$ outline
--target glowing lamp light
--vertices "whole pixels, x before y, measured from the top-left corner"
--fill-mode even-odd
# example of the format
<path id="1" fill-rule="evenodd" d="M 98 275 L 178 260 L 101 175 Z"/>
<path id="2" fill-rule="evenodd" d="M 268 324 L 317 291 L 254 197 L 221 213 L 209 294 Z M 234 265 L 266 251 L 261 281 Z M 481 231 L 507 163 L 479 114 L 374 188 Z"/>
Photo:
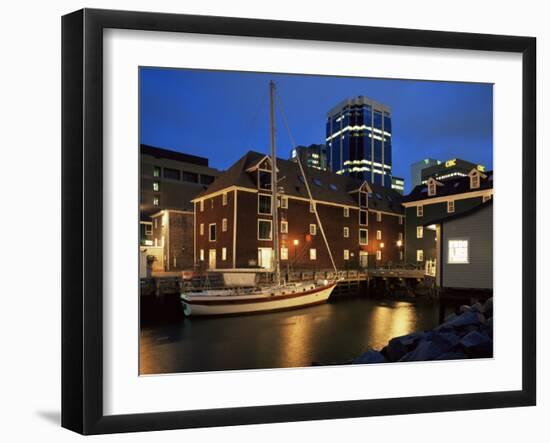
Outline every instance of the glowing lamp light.
<path id="1" fill-rule="evenodd" d="M 297 239 L 293 240 L 294 247 L 295 245 L 296 247 L 299 243 L 299 240 Z"/>
<path id="2" fill-rule="evenodd" d="M 380 243 L 380 248 L 384 248 L 384 243 Z"/>
<path id="3" fill-rule="evenodd" d="M 398 247 L 401 247 L 402 245 L 402 241 L 400 240 L 398 240 L 396 244 L 397 244 Z"/>

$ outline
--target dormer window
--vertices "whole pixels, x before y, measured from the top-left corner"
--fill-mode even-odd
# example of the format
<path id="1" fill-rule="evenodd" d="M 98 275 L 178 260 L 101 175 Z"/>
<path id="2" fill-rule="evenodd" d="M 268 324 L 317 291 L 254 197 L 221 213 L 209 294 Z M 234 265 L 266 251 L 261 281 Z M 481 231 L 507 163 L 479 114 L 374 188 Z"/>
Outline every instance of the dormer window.
<path id="1" fill-rule="evenodd" d="M 271 171 L 263 170 L 259 169 L 261 170 L 258 170 L 258 188 L 264 190 L 271 190 Z"/>
<path id="2" fill-rule="evenodd" d="M 435 182 L 428 182 L 428 195 L 431 196 L 435 196 L 436 194 L 436 186 Z"/>
<path id="3" fill-rule="evenodd" d="M 472 174 L 472 176 L 470 178 L 470 188 L 473 189 L 478 189 L 480 186 L 480 179 L 479 174 Z"/>
<path id="4" fill-rule="evenodd" d="M 359 199 L 360 207 L 366 208 L 367 206 L 367 193 L 365 192 L 360 192 L 359 195 Z"/>

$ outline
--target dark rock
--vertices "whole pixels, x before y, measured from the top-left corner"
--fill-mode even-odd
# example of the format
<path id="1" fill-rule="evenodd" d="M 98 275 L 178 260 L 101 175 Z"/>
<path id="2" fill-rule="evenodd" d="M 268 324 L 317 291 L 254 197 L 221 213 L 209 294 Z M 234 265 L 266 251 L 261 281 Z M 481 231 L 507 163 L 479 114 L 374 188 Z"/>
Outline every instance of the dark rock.
<path id="1" fill-rule="evenodd" d="M 482 313 L 484 312 L 483 310 L 483 306 L 480 302 L 473 304 L 470 308 L 470 310 Z"/>
<path id="2" fill-rule="evenodd" d="M 465 313 L 471 311 L 471 307 L 468 305 L 461 305 L 458 310 L 461 313 Z"/>
<path id="3" fill-rule="evenodd" d="M 354 364 L 365 364 L 382 363 L 386 363 L 386 359 L 382 353 L 374 350 L 369 350 L 358 357 L 351 362 Z"/>
<path id="4" fill-rule="evenodd" d="M 468 326 L 472 325 L 476 326 L 479 325 L 485 321 L 485 319 L 483 315 L 477 312 L 473 311 L 469 311 L 463 313 L 457 317 L 448 322 L 443 324 L 456 328 Z"/>
<path id="5" fill-rule="evenodd" d="M 448 333 L 439 333 L 435 334 L 429 339 L 425 339 L 421 340 L 417 347 L 402 357 L 399 361 L 405 362 L 408 361 L 425 361 L 434 359 L 450 350 L 460 342 L 460 338 L 455 334 L 450 332 Z"/>
<path id="6" fill-rule="evenodd" d="M 399 361 L 404 355 L 412 350 L 420 340 L 424 337 L 424 333 L 420 332 L 421 333 L 416 332 L 408 335 L 398 337 L 391 339 L 387 346 L 384 349 L 384 353 L 389 361 Z"/>
<path id="7" fill-rule="evenodd" d="M 492 339 L 488 336 L 477 331 L 472 331 L 460 340 L 460 344 L 464 349 L 465 353 L 470 357 L 488 357 L 492 356 L 493 350 L 493 343 Z"/>
<path id="8" fill-rule="evenodd" d="M 449 360 L 464 359 L 468 359 L 467 355 L 462 352 L 461 352 L 452 351 L 441 354 L 433 360 Z"/>
<path id="9" fill-rule="evenodd" d="M 458 317 L 457 316 L 455 313 L 453 313 L 449 314 L 445 319 L 445 322 L 448 322 L 453 320 Z"/>

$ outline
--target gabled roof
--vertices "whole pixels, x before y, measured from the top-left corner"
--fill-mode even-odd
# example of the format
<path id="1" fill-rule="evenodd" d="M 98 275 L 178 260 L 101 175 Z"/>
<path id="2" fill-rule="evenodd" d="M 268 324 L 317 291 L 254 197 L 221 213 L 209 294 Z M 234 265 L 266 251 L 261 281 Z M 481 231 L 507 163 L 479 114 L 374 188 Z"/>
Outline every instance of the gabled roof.
<path id="1" fill-rule="evenodd" d="M 434 219 L 427 222 L 422 225 L 427 227 L 428 225 L 445 223 L 452 220 L 462 218 L 468 216 L 486 208 L 492 208 L 493 202 L 492 198 L 487 201 L 479 204 L 470 209 L 465 211 L 444 216 L 438 219 Z"/>
<path id="2" fill-rule="evenodd" d="M 360 188 L 364 182 L 350 177 L 316 169 L 306 167 L 305 171 L 310 189 L 314 200 L 353 206 L 358 206 L 357 196 L 351 192 Z M 223 173 L 204 191 L 199 194 L 197 198 L 204 197 L 230 187 L 235 186 L 257 190 L 254 172 L 247 172 L 250 168 L 256 165 L 264 158 L 265 154 L 249 151 L 227 170 Z M 285 195 L 309 199 L 308 193 L 298 164 L 293 161 L 277 158 L 279 186 L 283 188 Z M 369 183 L 372 192 L 369 199 L 369 209 L 402 214 L 403 210 L 401 203 L 402 196 L 394 190 Z"/>
<path id="3" fill-rule="evenodd" d="M 480 174 L 480 187 L 476 189 L 470 189 L 470 177 L 468 176 L 439 181 L 443 185 L 438 187 L 436 195 L 430 196 L 429 197 L 427 184 L 417 185 L 408 195 L 403 197 L 403 202 L 411 202 L 442 197 L 452 195 L 478 191 L 493 188 L 493 170 Z"/>

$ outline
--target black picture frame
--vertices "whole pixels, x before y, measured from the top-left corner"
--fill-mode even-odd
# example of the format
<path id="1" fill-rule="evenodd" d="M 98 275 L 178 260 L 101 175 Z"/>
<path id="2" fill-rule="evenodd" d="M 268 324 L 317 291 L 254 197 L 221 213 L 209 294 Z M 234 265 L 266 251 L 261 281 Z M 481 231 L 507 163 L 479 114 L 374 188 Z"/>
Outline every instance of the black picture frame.
<path id="1" fill-rule="evenodd" d="M 402 29 L 205 16 L 84 9 L 62 17 L 62 426 L 83 434 L 93 434 L 296 421 L 524 406 L 536 405 L 536 104 L 536 38 Z M 103 411 L 102 262 L 102 224 L 103 100 L 102 96 L 103 50 L 103 30 L 107 28 L 308 40 L 508 52 L 522 54 L 522 192 L 523 196 L 522 325 L 522 389 L 515 391 L 445 395 L 232 408 L 106 416 Z"/>

